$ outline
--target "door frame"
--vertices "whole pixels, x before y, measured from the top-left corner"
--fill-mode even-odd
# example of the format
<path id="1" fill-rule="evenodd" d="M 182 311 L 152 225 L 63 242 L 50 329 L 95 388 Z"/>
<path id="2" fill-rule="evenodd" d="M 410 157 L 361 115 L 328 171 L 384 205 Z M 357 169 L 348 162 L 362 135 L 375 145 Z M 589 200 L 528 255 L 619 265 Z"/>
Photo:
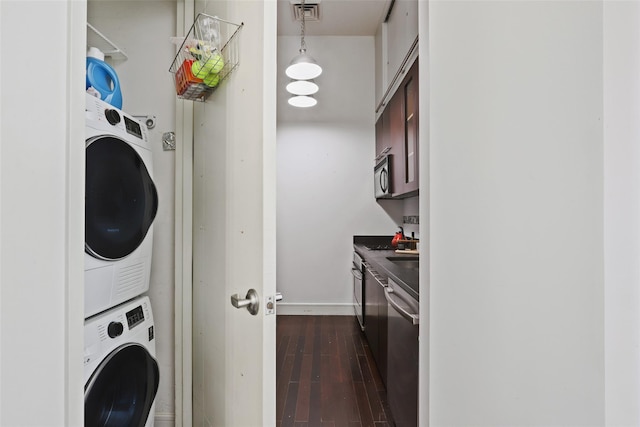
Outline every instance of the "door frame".
<path id="1" fill-rule="evenodd" d="M 175 427 L 189 427 L 193 425 L 192 360 L 193 341 L 192 336 L 192 305 L 193 223 L 192 216 L 193 192 L 193 103 L 176 98 L 176 138 L 179 142 L 176 146 L 175 179 L 175 321 L 175 343 Z M 177 13 L 176 34 L 185 35 L 195 18 L 195 0 L 178 0 L 176 7 Z"/>

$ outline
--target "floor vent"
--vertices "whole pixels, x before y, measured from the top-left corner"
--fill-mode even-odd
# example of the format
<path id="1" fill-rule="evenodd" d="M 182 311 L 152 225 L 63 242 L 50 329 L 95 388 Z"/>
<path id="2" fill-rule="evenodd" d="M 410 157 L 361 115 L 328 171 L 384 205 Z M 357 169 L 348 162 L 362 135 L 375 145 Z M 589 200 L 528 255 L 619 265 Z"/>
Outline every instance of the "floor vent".
<path id="1" fill-rule="evenodd" d="M 319 21 L 320 19 L 319 1 L 315 0 L 309 3 L 305 1 L 304 10 L 300 1 L 296 0 L 292 0 L 291 3 L 292 14 L 294 21 L 302 21 L 302 17 L 304 13 L 305 21 Z"/>

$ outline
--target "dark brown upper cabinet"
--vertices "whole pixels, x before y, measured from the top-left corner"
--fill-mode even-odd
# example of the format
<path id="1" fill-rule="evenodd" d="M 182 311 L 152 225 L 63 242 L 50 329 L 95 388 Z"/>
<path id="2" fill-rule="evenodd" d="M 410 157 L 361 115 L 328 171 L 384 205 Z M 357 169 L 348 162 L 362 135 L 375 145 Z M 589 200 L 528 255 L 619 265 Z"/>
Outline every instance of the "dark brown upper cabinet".
<path id="1" fill-rule="evenodd" d="M 418 115 L 419 86 L 418 81 L 418 61 L 416 60 L 399 86 L 376 123 L 376 156 L 387 154 L 391 155 L 391 192 L 393 198 L 403 198 L 415 196 L 419 191 L 419 155 L 418 132 L 419 128 Z"/>

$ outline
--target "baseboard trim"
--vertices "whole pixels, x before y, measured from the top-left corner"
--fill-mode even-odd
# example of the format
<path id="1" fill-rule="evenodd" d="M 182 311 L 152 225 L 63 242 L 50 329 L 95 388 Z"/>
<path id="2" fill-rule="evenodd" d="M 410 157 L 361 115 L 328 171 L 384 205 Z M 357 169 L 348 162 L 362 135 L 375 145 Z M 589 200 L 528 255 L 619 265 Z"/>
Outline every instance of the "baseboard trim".
<path id="1" fill-rule="evenodd" d="M 353 305 L 345 303 L 339 304 L 330 304 L 316 303 L 312 304 L 302 303 L 289 303 L 279 302 L 277 305 L 277 314 L 280 315 L 345 315 L 355 316 Z"/>
<path id="2" fill-rule="evenodd" d="M 175 414 L 173 413 L 156 413 L 154 417 L 154 427 L 175 427 Z"/>

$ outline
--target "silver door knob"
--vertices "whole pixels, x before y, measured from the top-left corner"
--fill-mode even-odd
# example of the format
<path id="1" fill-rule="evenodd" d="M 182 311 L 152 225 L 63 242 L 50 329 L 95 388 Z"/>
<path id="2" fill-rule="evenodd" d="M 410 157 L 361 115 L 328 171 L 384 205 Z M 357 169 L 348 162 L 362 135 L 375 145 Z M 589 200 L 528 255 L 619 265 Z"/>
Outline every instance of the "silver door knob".
<path id="1" fill-rule="evenodd" d="M 241 299 L 237 294 L 231 295 L 231 301 L 232 305 L 236 308 L 242 308 L 246 307 L 249 312 L 253 315 L 257 314 L 259 310 L 259 299 L 257 291 L 251 288 L 247 293 L 245 298 Z"/>

